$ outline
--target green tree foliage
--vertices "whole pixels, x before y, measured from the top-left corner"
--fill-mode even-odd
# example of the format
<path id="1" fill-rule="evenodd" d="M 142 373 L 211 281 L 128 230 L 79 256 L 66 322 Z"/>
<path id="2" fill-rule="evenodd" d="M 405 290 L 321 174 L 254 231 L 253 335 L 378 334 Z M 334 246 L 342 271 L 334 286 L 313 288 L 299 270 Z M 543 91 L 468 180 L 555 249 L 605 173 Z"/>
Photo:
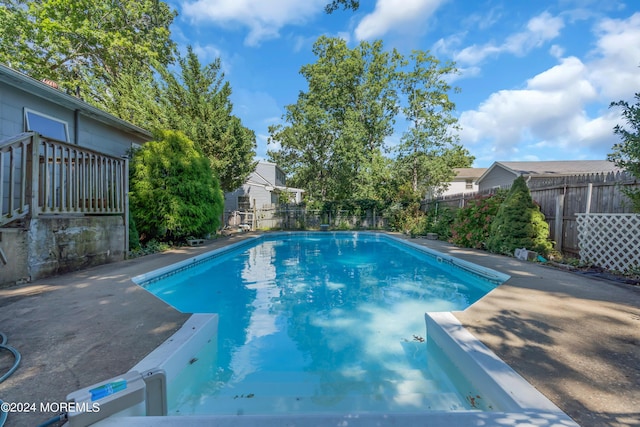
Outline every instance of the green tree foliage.
<path id="1" fill-rule="evenodd" d="M 450 89 L 443 77 L 452 70 L 449 66 L 440 68 L 434 58 L 417 52 L 406 61 L 396 50 L 385 51 L 381 41 L 371 43 L 364 41 L 351 50 L 343 39 L 322 36 L 315 44 L 313 49 L 317 62 L 302 67 L 301 73 L 307 80 L 309 90 L 300 93 L 296 104 L 287 106 L 283 117 L 285 124 L 270 127 L 269 143 L 277 145 L 278 149 L 268 151 L 270 159 L 280 165 L 290 176 L 290 184 L 307 189 L 307 197 L 314 200 L 382 199 L 394 196 L 411 174 L 405 172 L 408 168 L 397 165 L 415 165 L 417 185 L 429 185 L 450 175 L 452 166 L 468 166 L 472 160 L 463 148 L 454 144 L 455 119 L 450 115 L 454 107 L 445 92 Z M 384 155 L 389 149 L 385 144 L 386 140 L 394 131 L 394 125 L 403 101 L 412 99 L 413 103 L 401 108 L 413 125 L 413 130 L 407 134 L 398 164 Z M 411 62 L 415 67 L 409 72 L 403 69 Z M 429 110 L 421 113 L 422 107 Z"/>
<path id="2" fill-rule="evenodd" d="M 156 140 L 146 144 L 134 154 L 131 164 L 131 192 L 130 197 L 132 214 L 141 237 L 143 241 L 155 240 L 176 242 L 183 240 L 190 236 L 200 237 L 215 231 L 219 225 L 224 203 L 218 180 L 212 172 L 208 159 L 191 140 L 179 132 L 166 131 L 156 133 Z"/>
<path id="3" fill-rule="evenodd" d="M 254 132 L 243 126 L 239 118 L 232 114 L 233 105 L 230 100 L 231 90 L 230 84 L 224 79 L 219 58 L 204 67 L 200 62 L 197 56 L 189 45 L 186 56 L 179 57 L 180 75 L 162 71 L 163 78 L 166 83 L 164 96 L 161 98 L 165 104 L 163 109 L 168 112 L 168 128 L 181 131 L 199 146 L 204 154 L 208 157 L 219 178 L 223 191 L 232 191 L 241 185 L 255 168 L 254 160 L 256 145 Z"/>
<path id="4" fill-rule="evenodd" d="M 398 59 L 394 55 L 383 51 L 381 42 L 370 43 L 362 42 L 354 49 L 348 48 L 344 39 L 321 36 L 314 45 L 313 52 L 318 59 L 316 63 L 303 66 L 301 72 L 308 82 L 309 91 L 300 93 L 296 104 L 287 106 L 284 119 L 289 125 L 277 125 L 270 128 L 270 143 L 279 143 L 280 149 L 267 152 L 271 159 L 292 175 L 291 184 L 305 187 L 311 199 L 327 200 L 364 199 L 375 195 L 376 176 L 381 173 L 381 150 L 385 137 L 392 133 L 393 118 L 396 110 L 396 93 L 389 84 L 393 69 L 392 63 Z"/>
<path id="5" fill-rule="evenodd" d="M 426 52 L 414 51 L 404 65 L 410 65 L 409 69 L 402 70 L 399 75 L 401 93 L 407 99 L 401 110 L 410 125 L 396 148 L 398 173 L 402 178 L 402 182 L 410 182 L 412 191 L 419 200 L 428 192 L 435 194 L 442 183 L 449 182 L 454 175 L 453 167 L 470 167 L 473 161 L 467 150 L 457 144 L 457 119 L 453 114 L 456 106 L 450 99 L 447 93 L 458 90 L 451 88 L 446 78 L 458 73 L 453 63 L 441 65 L 439 60 Z"/>
<path id="6" fill-rule="evenodd" d="M 102 102 L 104 98 L 109 96 L 109 85 L 115 81 L 121 73 L 154 61 L 164 64 L 170 63 L 175 44 L 171 41 L 169 28 L 176 14 L 166 3 L 158 0 L 0 0 L 0 61 L 36 79 L 50 79 L 55 81 L 64 89 L 75 94 L 79 92 L 88 102 Z"/>
<path id="7" fill-rule="evenodd" d="M 619 167 L 623 168 L 637 178 L 640 178 L 640 93 L 636 93 L 635 96 L 636 103 L 632 105 L 624 101 L 613 102 L 610 106 L 617 106 L 622 108 L 622 116 L 627 125 L 625 126 L 620 124 L 615 126 L 614 133 L 620 137 L 622 142 L 618 143 L 613 146 L 613 152 L 608 155 L 608 160 L 612 161 Z M 631 200 L 635 211 L 640 213 L 640 190 L 631 190 L 626 193 Z"/>
<path id="8" fill-rule="evenodd" d="M 490 229 L 492 222 L 497 214 L 500 207 L 507 195 L 507 191 L 499 191 L 491 196 L 479 196 L 468 201 L 465 206 L 457 211 L 451 229 L 451 233 L 450 242 L 462 247 L 477 248 L 484 248 L 490 235 Z"/>
<path id="9" fill-rule="evenodd" d="M 332 13 L 341 7 L 345 10 L 351 9 L 352 10 L 358 10 L 359 6 L 359 0 L 333 0 L 325 6 L 325 11 L 328 15 Z"/>
<path id="10" fill-rule="evenodd" d="M 253 131 L 243 126 L 240 119 L 233 115 L 233 106 L 230 100 L 231 90 L 230 84 L 224 79 L 219 58 L 203 67 L 192 48 L 188 47 L 186 55 L 178 58 L 179 72 L 173 72 L 158 64 L 156 69 L 141 70 L 134 75 L 124 75 L 112 86 L 113 100 L 106 107 L 115 114 L 144 128 L 153 130 L 166 129 L 181 131 L 191 140 L 197 144 L 210 161 L 213 169 L 219 178 L 223 191 L 231 191 L 239 187 L 255 168 L 254 160 L 256 145 L 255 135 Z"/>
<path id="11" fill-rule="evenodd" d="M 540 210 L 539 206 L 534 203 L 524 178 L 520 175 L 514 182 L 505 200 L 501 205 L 490 227 L 490 233 L 486 246 L 487 250 L 496 253 L 512 255 L 517 248 L 524 248 L 535 251 L 543 255 L 548 254 L 552 248 L 552 244 L 549 240 L 549 227 L 545 220 L 544 214 Z"/>

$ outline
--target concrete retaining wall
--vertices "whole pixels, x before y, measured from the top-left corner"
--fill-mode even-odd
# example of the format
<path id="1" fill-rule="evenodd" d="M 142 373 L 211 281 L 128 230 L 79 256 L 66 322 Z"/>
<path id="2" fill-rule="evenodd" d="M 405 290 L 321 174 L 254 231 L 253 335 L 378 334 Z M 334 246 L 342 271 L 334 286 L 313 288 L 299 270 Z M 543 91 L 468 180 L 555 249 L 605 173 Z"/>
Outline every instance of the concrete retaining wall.
<path id="1" fill-rule="evenodd" d="M 80 216 L 76 217 L 41 217 L 28 221 L 26 230 L 10 232 L 1 229 L 2 239 L 0 246 L 6 254 L 7 265 L 0 264 L 0 286 L 24 282 L 107 263 L 123 260 L 125 256 L 125 230 L 122 216 Z"/>
<path id="2" fill-rule="evenodd" d="M 29 281 L 27 241 L 27 231 L 23 228 L 9 228 L 5 227 L 0 229 L 0 248 L 4 255 L 4 259 L 0 259 L 0 286 L 7 284 L 21 283 Z"/>

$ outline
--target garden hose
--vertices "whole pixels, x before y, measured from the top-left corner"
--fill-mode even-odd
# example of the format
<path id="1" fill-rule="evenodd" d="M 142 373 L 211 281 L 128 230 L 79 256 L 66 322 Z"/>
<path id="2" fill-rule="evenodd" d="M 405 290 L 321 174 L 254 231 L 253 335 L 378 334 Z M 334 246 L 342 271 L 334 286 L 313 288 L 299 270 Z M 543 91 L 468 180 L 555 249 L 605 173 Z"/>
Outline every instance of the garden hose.
<path id="1" fill-rule="evenodd" d="M 0 349 L 5 349 L 12 353 L 14 357 L 14 363 L 12 367 L 4 374 L 0 378 L 0 383 L 6 380 L 17 368 L 21 360 L 21 356 L 19 352 L 13 347 L 6 344 L 7 340 L 6 335 L 0 332 Z M 0 427 L 1 427 L 5 424 L 7 417 L 7 413 L 0 410 Z M 4 403 L 0 398 L 0 404 Z"/>

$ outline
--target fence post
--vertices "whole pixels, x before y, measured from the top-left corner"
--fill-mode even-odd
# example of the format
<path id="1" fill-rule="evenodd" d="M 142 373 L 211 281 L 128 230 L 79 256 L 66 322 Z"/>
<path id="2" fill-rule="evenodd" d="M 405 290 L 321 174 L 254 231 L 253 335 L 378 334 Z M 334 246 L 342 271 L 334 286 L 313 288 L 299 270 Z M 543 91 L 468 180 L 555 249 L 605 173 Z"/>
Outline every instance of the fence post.
<path id="1" fill-rule="evenodd" d="M 39 202 L 39 169 L 40 165 L 39 158 L 40 147 L 41 141 L 38 133 L 34 133 L 31 138 L 31 169 L 29 178 L 31 191 L 30 198 L 30 209 L 32 218 L 37 218 L 40 211 Z M 45 166 L 46 164 L 46 153 L 45 151 Z"/>
<path id="2" fill-rule="evenodd" d="M 563 192 L 562 194 L 557 195 L 556 199 L 555 214 L 554 234 L 555 240 L 555 248 L 557 251 L 562 252 L 563 239 L 564 211 L 564 198 L 565 196 Z"/>
<path id="3" fill-rule="evenodd" d="M 591 213 L 590 212 L 591 204 L 593 188 L 593 184 L 590 182 L 589 184 L 588 182 L 588 187 L 585 212 L 587 214 Z"/>
<path id="4" fill-rule="evenodd" d="M 122 169 L 123 183 L 122 181 L 123 202 L 125 233 L 124 242 L 125 240 L 124 249 L 124 259 L 128 259 L 129 249 L 130 251 L 129 240 L 129 224 L 130 220 L 129 209 L 129 159 L 124 157 L 124 161 L 122 165 Z"/>
<path id="5" fill-rule="evenodd" d="M 257 228 L 257 213 L 256 200 L 254 197 L 253 202 L 253 208 L 252 229 L 254 232 Z"/>

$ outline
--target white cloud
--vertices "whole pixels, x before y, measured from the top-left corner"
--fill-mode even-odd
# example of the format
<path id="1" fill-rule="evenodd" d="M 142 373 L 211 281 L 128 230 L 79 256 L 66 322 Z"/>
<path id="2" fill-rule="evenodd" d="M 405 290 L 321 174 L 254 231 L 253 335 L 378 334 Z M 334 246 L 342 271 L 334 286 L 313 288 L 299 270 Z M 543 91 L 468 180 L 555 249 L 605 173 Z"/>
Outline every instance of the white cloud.
<path id="1" fill-rule="evenodd" d="M 195 1 L 185 1 L 182 5 L 182 13 L 196 22 L 212 22 L 218 25 L 247 27 L 249 31 L 244 44 L 251 46 L 259 45 L 263 40 L 279 37 L 279 30 L 286 25 L 301 25 L 314 15 L 322 12 L 325 0 L 272 0 L 268 1 L 260 0 L 197 0 Z"/>
<path id="2" fill-rule="evenodd" d="M 610 101 L 627 98 L 633 95 L 633 91 L 638 91 L 640 87 L 640 42 L 640 13 L 636 13 L 626 20 L 604 19 L 596 28 L 596 33 L 599 37 L 596 48 L 592 55 L 596 58 L 591 66 L 590 78 L 600 89 L 603 96 Z"/>
<path id="3" fill-rule="evenodd" d="M 559 63 L 527 80 L 525 88 L 517 90 L 502 90 L 491 95 L 474 110 L 463 112 L 460 117 L 462 143 L 467 145 L 480 161 L 485 160 L 489 161 L 505 159 L 518 160 L 541 156 L 545 158 L 604 158 L 618 138 L 613 134 L 613 127 L 620 122 L 619 112 L 607 108 L 610 102 L 619 99 L 630 99 L 640 88 L 640 12 L 623 20 L 606 19 L 599 22 L 593 30 L 596 37 L 593 50 L 582 59 L 574 57 L 559 58 Z M 550 52 L 558 58 L 564 51 L 555 45 Z M 554 32 L 546 32 L 549 37 Z"/>
<path id="4" fill-rule="evenodd" d="M 461 137 L 464 143 L 473 144 L 480 142 L 492 141 L 494 155 L 503 158 L 510 158 L 518 152 L 519 145 L 529 139 L 548 141 L 557 150 L 567 149 L 587 140 L 586 135 L 580 132 L 589 122 L 583 110 L 584 105 L 597 99 L 597 91 L 587 79 L 587 68 L 578 58 L 570 57 L 565 59 L 559 64 L 529 79 L 524 90 L 504 90 L 494 93 L 475 110 L 463 112 L 459 120 L 463 130 Z"/>
<path id="5" fill-rule="evenodd" d="M 558 59 L 561 59 L 564 55 L 565 49 L 560 46 L 556 44 L 553 44 L 549 50 L 549 53 L 554 57 Z"/>
<path id="6" fill-rule="evenodd" d="M 509 53 L 520 56 L 526 54 L 534 48 L 539 47 L 548 41 L 557 37 L 564 26 L 563 18 L 551 16 L 547 11 L 533 18 L 528 22 L 525 30 L 511 35 L 501 44 L 472 45 L 455 54 L 454 59 L 457 62 L 473 65 L 480 63 L 486 58 L 493 55 L 498 55 L 502 53 Z"/>
<path id="7" fill-rule="evenodd" d="M 201 45 L 197 42 L 192 46 L 194 52 L 203 63 L 210 63 L 217 58 L 222 58 L 222 51 L 217 47 L 213 45 Z"/>
<path id="8" fill-rule="evenodd" d="M 367 40 L 382 36 L 391 31 L 405 32 L 408 28 L 416 28 L 416 25 L 409 25 L 424 22 L 447 0 L 377 0 L 376 6 L 374 11 L 363 18 L 355 29 L 355 35 L 358 40 Z"/>

